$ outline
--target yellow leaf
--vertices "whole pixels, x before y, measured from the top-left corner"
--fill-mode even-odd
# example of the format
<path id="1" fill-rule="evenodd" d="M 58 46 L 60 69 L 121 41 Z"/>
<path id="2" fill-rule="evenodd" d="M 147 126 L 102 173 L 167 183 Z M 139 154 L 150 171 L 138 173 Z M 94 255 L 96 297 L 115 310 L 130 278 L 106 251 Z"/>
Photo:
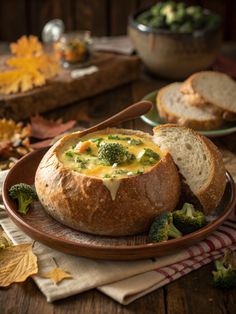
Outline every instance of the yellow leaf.
<path id="1" fill-rule="evenodd" d="M 3 249 L 4 249 L 12 245 L 11 241 L 8 239 L 7 235 L 3 232 L 0 236 L 0 250 Z"/>
<path id="2" fill-rule="evenodd" d="M 42 46 L 39 42 L 37 38 L 32 36 L 28 37 L 28 38 L 24 36 L 20 38 L 16 44 L 11 44 L 11 49 L 15 54 L 15 56 L 8 59 L 6 63 L 10 68 L 10 69 L 0 73 L 0 93 L 5 94 L 20 92 L 24 92 L 29 90 L 35 87 L 44 85 L 46 82 L 46 80 L 58 74 L 59 70 L 59 65 L 57 60 L 48 55 L 43 51 Z"/>
<path id="3" fill-rule="evenodd" d="M 43 52 L 43 48 L 41 44 L 36 36 L 32 36 L 26 37 L 28 36 L 22 36 L 16 43 L 12 43 L 10 46 L 11 52 L 17 56 L 21 57 L 24 56 L 30 56 L 40 54 Z"/>
<path id="4" fill-rule="evenodd" d="M 11 246 L 6 248 L 0 251 L 0 286 L 5 287 L 15 282 L 21 282 L 25 281 L 28 277 L 37 273 L 38 271 L 37 258 L 32 251 L 32 244 L 19 244 L 21 245 Z"/>
<path id="5" fill-rule="evenodd" d="M 58 267 L 56 267 L 47 273 L 40 276 L 44 278 L 48 278 L 50 279 L 56 284 L 62 281 L 62 280 L 72 278 L 72 275 L 71 277 L 70 273 L 64 271 L 60 268 Z"/>

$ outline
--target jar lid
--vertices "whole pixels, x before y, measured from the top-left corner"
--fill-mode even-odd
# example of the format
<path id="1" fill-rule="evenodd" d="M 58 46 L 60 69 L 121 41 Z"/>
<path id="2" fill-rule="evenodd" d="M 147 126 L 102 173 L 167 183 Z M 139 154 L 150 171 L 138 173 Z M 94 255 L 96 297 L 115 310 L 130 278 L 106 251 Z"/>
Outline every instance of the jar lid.
<path id="1" fill-rule="evenodd" d="M 59 19 L 52 19 L 54 20 L 50 20 L 48 23 L 47 22 L 43 28 L 42 35 L 42 39 L 44 43 L 49 43 L 57 41 L 65 30 L 65 26 L 63 21 Z"/>

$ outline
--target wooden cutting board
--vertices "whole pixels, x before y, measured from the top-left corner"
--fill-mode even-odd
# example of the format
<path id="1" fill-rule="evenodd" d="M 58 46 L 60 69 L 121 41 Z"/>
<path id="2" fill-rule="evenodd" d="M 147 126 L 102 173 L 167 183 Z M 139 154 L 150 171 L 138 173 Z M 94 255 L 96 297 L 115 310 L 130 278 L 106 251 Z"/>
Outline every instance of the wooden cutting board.
<path id="1" fill-rule="evenodd" d="M 140 76 L 140 59 L 136 56 L 126 56 L 110 53 L 96 52 L 91 61 L 91 65 L 96 65 L 99 70 L 92 74 L 75 79 L 71 78 L 71 70 L 62 69 L 58 76 L 48 81 L 48 82 L 45 86 L 39 87 L 27 92 L 8 95 L 0 95 L 0 117 L 12 118 L 15 120 L 19 120 L 27 118 L 38 113 L 42 113 L 91 97 L 103 92 L 135 80 Z M 4 63 L 6 56 L 0 56 L 0 65 Z"/>

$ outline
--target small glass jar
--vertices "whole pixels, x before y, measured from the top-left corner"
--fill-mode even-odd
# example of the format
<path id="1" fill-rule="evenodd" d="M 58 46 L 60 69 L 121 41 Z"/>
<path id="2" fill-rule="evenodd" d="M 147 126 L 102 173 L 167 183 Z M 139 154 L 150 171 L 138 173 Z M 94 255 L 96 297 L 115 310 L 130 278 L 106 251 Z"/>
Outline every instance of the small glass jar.
<path id="1" fill-rule="evenodd" d="M 61 61 L 62 65 L 66 68 L 76 66 L 76 67 L 81 66 L 87 64 L 90 58 L 92 51 L 92 42 L 91 35 L 90 31 L 77 31 L 75 32 L 65 33 L 61 35 L 59 39 L 54 43 L 54 51 L 57 58 Z"/>

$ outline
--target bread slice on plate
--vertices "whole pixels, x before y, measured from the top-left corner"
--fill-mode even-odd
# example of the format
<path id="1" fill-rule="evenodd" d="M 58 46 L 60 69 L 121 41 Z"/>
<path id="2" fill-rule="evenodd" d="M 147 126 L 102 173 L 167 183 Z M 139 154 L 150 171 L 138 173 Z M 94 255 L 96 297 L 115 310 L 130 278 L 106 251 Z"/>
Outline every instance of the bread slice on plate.
<path id="1" fill-rule="evenodd" d="M 193 96 L 193 100 L 198 99 L 198 103 L 201 103 L 200 99 L 202 99 L 202 102 L 209 103 L 214 106 L 221 111 L 223 118 L 227 119 L 232 120 L 236 118 L 236 82 L 227 75 L 220 72 L 210 71 L 202 71 L 204 72 L 199 72 L 192 75 L 185 81 L 181 87 L 181 93 L 189 95 L 195 95 L 195 99 Z M 193 106 L 197 102 L 192 102 Z"/>
<path id="2" fill-rule="evenodd" d="M 157 97 L 157 106 L 160 116 L 165 119 L 169 122 L 174 123 L 192 128 L 198 130 L 209 130 L 219 128 L 223 122 L 222 118 L 213 112 L 212 112 L 210 108 L 204 107 L 200 107 L 190 106 L 188 103 L 189 97 L 181 93 L 180 90 L 182 83 L 173 83 L 159 90 Z"/>
<path id="3" fill-rule="evenodd" d="M 154 127 L 154 136 L 156 144 L 163 150 L 165 150 L 170 153 L 182 176 L 185 182 L 201 204 L 205 214 L 210 214 L 218 205 L 223 195 L 225 189 L 226 183 L 225 169 L 221 154 L 215 145 L 209 140 L 207 138 L 188 128 L 170 124 Z"/>

